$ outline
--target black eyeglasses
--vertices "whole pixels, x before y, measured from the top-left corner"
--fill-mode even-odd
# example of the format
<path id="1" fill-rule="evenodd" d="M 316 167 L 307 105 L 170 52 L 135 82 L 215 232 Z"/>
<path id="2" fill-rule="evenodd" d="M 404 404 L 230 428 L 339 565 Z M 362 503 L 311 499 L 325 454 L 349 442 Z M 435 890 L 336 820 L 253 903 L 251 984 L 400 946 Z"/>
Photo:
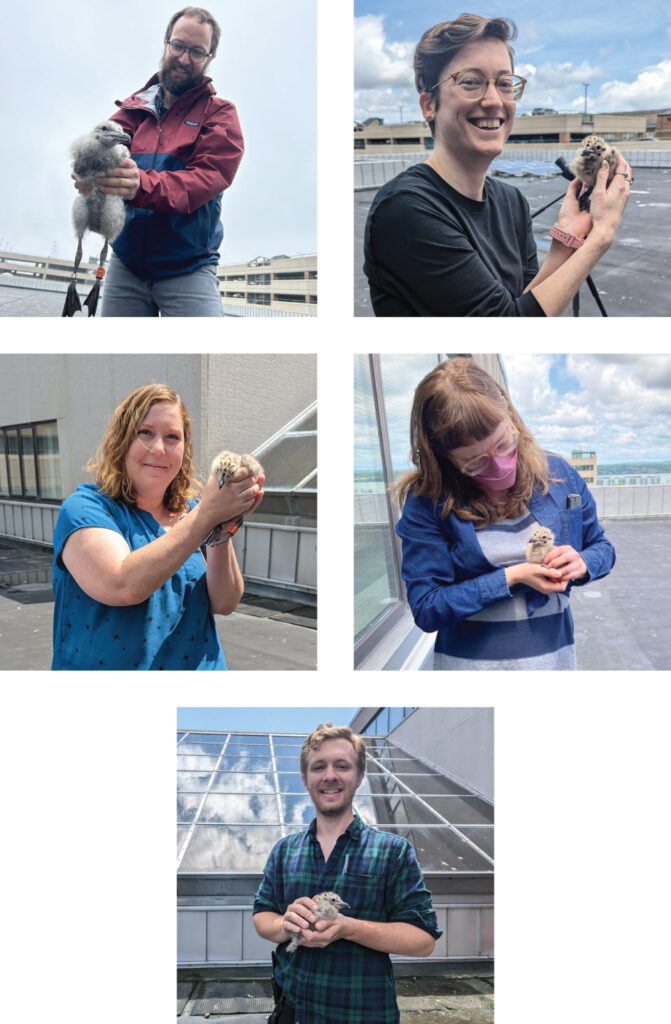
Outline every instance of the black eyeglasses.
<path id="1" fill-rule="evenodd" d="M 201 64 L 211 56 L 211 53 L 208 53 L 200 47 L 188 47 L 179 40 L 168 40 L 167 46 L 171 54 L 176 57 L 180 57 L 184 52 L 188 52 L 190 61 L 195 64 Z"/>

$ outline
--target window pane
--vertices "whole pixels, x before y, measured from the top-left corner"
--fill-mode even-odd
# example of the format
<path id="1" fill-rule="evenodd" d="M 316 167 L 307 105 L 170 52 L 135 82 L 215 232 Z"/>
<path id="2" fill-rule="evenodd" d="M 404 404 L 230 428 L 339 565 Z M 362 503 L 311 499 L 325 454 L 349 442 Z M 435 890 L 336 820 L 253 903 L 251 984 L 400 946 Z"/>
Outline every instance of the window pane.
<path id="1" fill-rule="evenodd" d="M 262 871 L 272 846 L 282 837 L 280 827 L 230 827 L 205 825 L 196 827 L 181 866 L 181 872 L 213 872 Z"/>
<path id="2" fill-rule="evenodd" d="M 18 430 L 15 428 L 6 431 L 6 439 L 8 455 L 9 473 L 10 489 L 10 493 L 17 495 L 22 495 L 22 489 L 19 460 L 18 434 Z"/>
<path id="3" fill-rule="evenodd" d="M 274 794 L 226 795 L 210 793 L 206 799 L 200 818 L 200 822 L 243 823 L 279 823 L 279 816 L 277 800 Z"/>
<path id="4" fill-rule="evenodd" d="M 23 467 L 24 483 L 24 495 L 30 497 L 36 497 L 37 493 L 33 436 L 32 427 L 22 427 L 20 432 L 21 434 L 21 447 Z"/>
<path id="5" fill-rule="evenodd" d="M 60 471 L 60 460 L 57 427 L 56 421 L 36 425 L 35 431 L 37 446 L 37 458 L 40 487 L 40 494 L 41 498 L 57 499 L 62 497 L 62 491 Z"/>
<path id="6" fill-rule="evenodd" d="M 393 470 L 393 477 L 395 480 L 413 466 L 410 460 L 410 416 L 416 387 L 427 373 L 433 369 L 439 361 L 438 354 L 395 355 L 382 354 L 380 359 L 389 441 Z"/>
<path id="7" fill-rule="evenodd" d="M 4 431 L 0 431 L 0 493 L 9 494 L 9 481 L 7 469 L 6 453 L 7 447 Z"/>
<path id="8" fill-rule="evenodd" d="M 355 419 L 354 490 L 355 494 L 354 529 L 354 609 L 355 641 L 360 638 L 394 605 L 400 601 L 400 591 L 396 573 L 394 549 L 385 488 L 385 478 L 380 447 L 372 384 L 367 356 L 355 356 Z"/>
<path id="9" fill-rule="evenodd" d="M 480 871 L 489 873 L 493 871 L 492 865 L 479 854 L 451 829 L 443 829 L 403 828 L 379 826 L 384 830 L 403 836 L 409 840 L 414 848 L 421 868 L 425 871 L 447 871 L 451 872 Z"/>

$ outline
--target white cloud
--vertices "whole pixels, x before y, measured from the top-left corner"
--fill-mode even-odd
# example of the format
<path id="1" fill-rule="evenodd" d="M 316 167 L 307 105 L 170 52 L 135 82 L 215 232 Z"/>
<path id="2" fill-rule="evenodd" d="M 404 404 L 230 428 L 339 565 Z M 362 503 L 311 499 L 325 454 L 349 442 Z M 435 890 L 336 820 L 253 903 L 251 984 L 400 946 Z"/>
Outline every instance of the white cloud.
<path id="1" fill-rule="evenodd" d="M 367 15 L 355 19 L 354 32 L 355 54 L 355 86 L 359 89 L 373 89 L 386 86 L 395 87 L 412 86 L 414 81 L 412 66 L 415 43 L 392 43 L 387 40 L 384 28 L 384 15 Z"/>
<path id="2" fill-rule="evenodd" d="M 614 110 L 639 110 L 669 105 L 671 94 L 671 58 L 646 68 L 632 82 L 612 81 L 604 83 L 600 88 L 593 106 L 595 110 L 603 111 Z"/>
<path id="3" fill-rule="evenodd" d="M 521 63 L 516 66 L 516 72 L 527 79 L 527 84 L 522 102 L 518 108 L 520 112 L 528 111 L 535 107 L 549 107 L 560 111 L 582 106 L 584 102 L 583 83 L 602 77 L 603 73 L 599 67 L 584 61 L 578 65 L 567 62 L 556 63 L 546 62 L 537 66 L 530 63 Z"/>
<path id="4" fill-rule="evenodd" d="M 562 395 L 550 381 L 550 371 L 557 357 L 520 355 L 504 355 L 504 361 L 513 399 L 521 415 L 543 447 L 570 456 L 571 449 L 587 445 L 595 449 L 601 462 L 616 462 L 631 459 L 671 459 L 670 429 L 671 411 L 671 356 L 643 355 L 567 355 L 565 368 L 567 376 L 574 381 L 573 387 Z"/>

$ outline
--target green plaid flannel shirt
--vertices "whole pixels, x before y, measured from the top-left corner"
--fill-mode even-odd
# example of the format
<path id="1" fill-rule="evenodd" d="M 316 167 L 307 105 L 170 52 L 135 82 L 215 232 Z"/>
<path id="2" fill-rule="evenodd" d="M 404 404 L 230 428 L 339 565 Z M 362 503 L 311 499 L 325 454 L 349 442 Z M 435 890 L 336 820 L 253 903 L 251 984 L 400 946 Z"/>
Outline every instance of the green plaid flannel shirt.
<path id="1" fill-rule="evenodd" d="M 377 922 L 402 921 L 418 927 L 437 938 L 442 934 L 412 846 L 405 838 L 366 826 L 356 814 L 354 820 L 339 838 L 326 863 L 316 836 L 316 818 L 305 831 L 283 838 L 273 848 L 264 869 L 264 877 L 255 898 L 253 912 L 270 911 L 284 915 L 288 905 L 301 896 L 313 896 L 322 891 L 336 891 L 351 907 L 343 915 Z M 398 1024 L 400 1019 L 391 962 L 389 955 L 341 938 L 322 949 L 299 946 L 295 953 L 287 954 L 285 942 L 277 947 L 275 977 L 287 998 L 296 1008 L 296 1019 L 302 1024 Z"/>

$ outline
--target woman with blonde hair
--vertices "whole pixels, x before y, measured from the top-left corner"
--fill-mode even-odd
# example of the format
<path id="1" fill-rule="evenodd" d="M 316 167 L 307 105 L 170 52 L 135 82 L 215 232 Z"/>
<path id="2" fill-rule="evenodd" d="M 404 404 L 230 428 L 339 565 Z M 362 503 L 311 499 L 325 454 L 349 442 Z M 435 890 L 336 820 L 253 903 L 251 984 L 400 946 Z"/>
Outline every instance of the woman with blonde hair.
<path id="1" fill-rule="evenodd" d="M 87 468 L 95 474 L 95 484 L 83 483 L 62 504 L 54 535 L 54 591 L 55 601 L 52 669 L 226 669 L 226 664 L 212 614 L 231 614 L 244 591 L 232 543 L 205 548 L 205 541 L 215 526 L 252 513 L 262 499 L 263 478 L 242 470 L 222 487 L 212 474 L 202 490 L 195 477 L 191 423 L 182 399 L 166 384 L 149 384 L 132 391 L 114 411 L 101 445 Z"/>
<path id="2" fill-rule="evenodd" d="M 598 521 L 595 503 L 582 477 L 559 456 L 541 451 L 502 388 L 469 358 L 455 358 L 438 365 L 417 386 L 411 416 L 412 461 L 415 467 L 395 487 L 403 511 L 397 529 L 403 548 L 402 572 L 415 621 L 425 632 L 437 632 L 434 669 L 576 669 L 573 624 L 569 604 L 570 588 L 607 575 L 616 556 Z M 527 560 L 528 545 L 539 525 L 552 531 L 549 549 L 540 562 Z"/>

